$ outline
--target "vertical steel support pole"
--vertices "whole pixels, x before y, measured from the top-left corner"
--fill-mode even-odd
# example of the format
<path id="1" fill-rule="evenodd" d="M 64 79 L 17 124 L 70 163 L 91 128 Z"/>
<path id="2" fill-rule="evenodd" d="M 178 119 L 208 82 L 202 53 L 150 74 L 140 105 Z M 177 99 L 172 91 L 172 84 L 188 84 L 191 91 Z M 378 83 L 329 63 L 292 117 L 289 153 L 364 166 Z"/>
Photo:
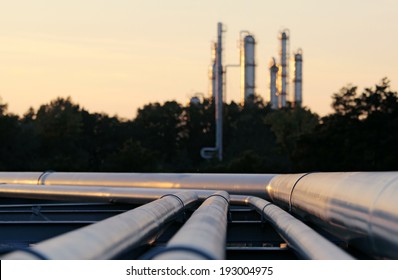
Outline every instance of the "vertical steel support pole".
<path id="1" fill-rule="evenodd" d="M 222 54 L 222 23 L 218 23 L 217 41 L 216 60 L 216 85 L 217 91 L 215 101 L 215 111 L 216 133 L 216 141 L 215 145 L 219 161 L 222 161 L 223 149 L 222 143 L 223 143 L 222 137 L 223 131 L 223 111 L 222 113 L 223 105 L 223 77 Z"/>

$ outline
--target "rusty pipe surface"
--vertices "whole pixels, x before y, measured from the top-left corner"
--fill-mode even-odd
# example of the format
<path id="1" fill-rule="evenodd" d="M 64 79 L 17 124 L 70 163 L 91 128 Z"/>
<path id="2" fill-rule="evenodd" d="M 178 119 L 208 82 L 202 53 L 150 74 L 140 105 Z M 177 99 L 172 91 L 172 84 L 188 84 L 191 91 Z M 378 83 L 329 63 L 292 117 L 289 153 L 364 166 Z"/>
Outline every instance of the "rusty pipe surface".
<path id="1" fill-rule="evenodd" d="M 344 240 L 352 247 L 381 259 L 386 258 L 398 259 L 398 172 L 340 172 L 338 173 L 319 173 L 284 175 L 274 177 L 266 188 L 267 194 L 273 202 L 290 210 L 304 219 L 322 227 L 334 235 Z"/>
<path id="2" fill-rule="evenodd" d="M 294 251 L 303 259 L 322 260 L 351 260 L 353 257 L 302 222 L 272 203 L 263 199 L 251 196 L 231 196 L 231 203 L 250 206 L 254 208 L 265 220 L 269 221 L 274 228 Z"/>
<path id="3" fill-rule="evenodd" d="M 176 234 L 170 240 L 165 248 L 164 252 L 160 251 L 153 259 L 170 260 L 183 260 L 206 259 L 225 259 L 225 254 L 227 227 L 227 219 L 229 204 L 229 195 L 225 192 L 217 192 L 208 197 L 198 209 L 194 212 L 190 218 Z M 177 250 L 169 251 L 167 250 L 177 248 Z"/>
<path id="4" fill-rule="evenodd" d="M 44 256 L 48 259 L 59 259 L 63 260 L 70 259 L 110 259 L 114 257 L 128 249 L 132 249 L 151 241 L 166 223 L 177 216 L 181 210 L 197 201 L 198 198 L 195 192 L 182 192 L 171 195 L 167 195 L 162 198 L 137 208 L 80 229 L 75 230 L 39 243 L 31 249 L 35 254 L 28 252 L 20 251 L 16 251 L 3 256 L 2 259 L 38 259 L 37 255 Z"/>
<path id="5" fill-rule="evenodd" d="M 225 191 L 231 194 L 244 194 L 262 197 L 266 196 L 265 188 L 270 181 L 275 175 L 273 174 L 191 174 L 151 173 L 89 173 L 55 172 L 0 172 L 0 183 L 21 184 L 60 185 L 98 186 L 119 187 L 151 188 L 168 189 L 185 189 Z"/>

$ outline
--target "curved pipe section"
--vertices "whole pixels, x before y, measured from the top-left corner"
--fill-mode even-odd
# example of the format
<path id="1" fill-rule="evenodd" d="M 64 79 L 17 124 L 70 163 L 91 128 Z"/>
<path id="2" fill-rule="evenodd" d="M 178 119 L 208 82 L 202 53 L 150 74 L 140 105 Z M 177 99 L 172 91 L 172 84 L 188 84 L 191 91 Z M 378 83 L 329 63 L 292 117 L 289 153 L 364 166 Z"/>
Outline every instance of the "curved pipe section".
<path id="1" fill-rule="evenodd" d="M 298 255 L 304 259 L 321 260 L 352 260 L 352 257 L 340 248 L 322 236 L 305 224 L 277 206 L 265 200 L 256 197 L 248 196 L 232 196 L 231 202 L 241 204 L 242 202 L 246 205 L 253 207 L 260 215 L 272 224 L 272 225 L 287 243 Z"/>
<path id="2" fill-rule="evenodd" d="M 291 211 L 305 219 L 317 224 L 324 228 L 334 235 L 346 241 L 352 246 L 363 252 L 371 254 L 379 258 L 398 258 L 398 172 L 354 172 L 350 173 L 321 173 L 282 175 L 275 177 L 266 188 L 268 195 L 275 203 L 291 209 Z"/>
<path id="3" fill-rule="evenodd" d="M 3 259 L 38 259 L 38 256 L 43 256 L 48 259 L 110 259 L 125 251 L 150 242 L 166 223 L 177 216 L 181 210 L 197 201 L 198 198 L 195 192 L 183 192 L 167 196 L 132 210 L 116 216 L 68 233 L 49 239 L 38 244 L 31 249 L 35 254 L 29 252 L 17 251 L 3 256 Z"/>
<path id="4" fill-rule="evenodd" d="M 164 252 L 160 251 L 153 259 L 172 260 L 186 260 L 209 259 L 225 259 L 225 253 L 227 226 L 227 219 L 229 204 L 229 195 L 225 192 L 217 192 L 206 199 L 198 209 L 194 212 L 190 218 L 176 234 L 172 238 L 168 243 Z M 179 250 L 175 250 L 168 252 L 168 248 L 179 248 Z"/>

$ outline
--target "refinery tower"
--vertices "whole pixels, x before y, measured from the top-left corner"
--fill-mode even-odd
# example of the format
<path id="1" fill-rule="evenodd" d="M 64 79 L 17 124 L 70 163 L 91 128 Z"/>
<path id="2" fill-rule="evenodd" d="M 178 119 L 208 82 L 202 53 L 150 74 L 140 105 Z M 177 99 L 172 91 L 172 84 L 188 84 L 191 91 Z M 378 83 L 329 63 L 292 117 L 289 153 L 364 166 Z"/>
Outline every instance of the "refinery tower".
<path id="1" fill-rule="evenodd" d="M 289 49 L 290 33 L 288 29 L 284 29 L 279 35 L 280 44 L 279 63 L 277 63 L 275 58 L 272 58 L 269 67 L 270 74 L 269 78 L 270 84 L 270 102 L 273 109 L 283 108 L 287 106 L 287 102 L 290 102 L 293 107 L 302 107 L 302 73 L 303 53 L 301 49 L 299 49 L 293 53 L 294 65 L 293 87 L 294 91 L 293 96 L 290 96 L 289 85 L 290 68 L 289 67 Z"/>

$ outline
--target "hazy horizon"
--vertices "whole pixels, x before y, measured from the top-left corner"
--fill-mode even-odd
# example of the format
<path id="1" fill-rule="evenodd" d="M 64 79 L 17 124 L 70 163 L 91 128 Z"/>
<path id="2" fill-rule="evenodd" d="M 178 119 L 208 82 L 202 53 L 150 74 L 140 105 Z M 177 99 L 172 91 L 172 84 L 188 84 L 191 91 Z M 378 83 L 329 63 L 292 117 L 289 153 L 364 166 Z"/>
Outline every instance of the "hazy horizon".
<path id="1" fill-rule="evenodd" d="M 279 3 L 268 1 L 184 1 L 180 0 L 158 1 L 77 1 L 59 2 L 41 0 L 35 1 L 17 0 L 0 4 L 0 22 L 3 27 L 0 32 L 0 96 L 3 103 L 7 103 L 10 112 L 21 115 L 31 107 L 35 108 L 56 98 L 71 96 L 72 100 L 88 110 L 128 118 L 134 117 L 137 109 L 150 102 L 161 102 L 172 100 L 185 104 L 194 93 L 208 94 L 208 67 L 210 63 L 210 42 L 216 39 L 216 22 L 223 22 L 226 27 L 224 51 L 224 64 L 238 64 L 239 52 L 237 42 L 240 30 L 249 30 L 256 37 L 256 93 L 269 101 L 269 77 L 268 64 L 272 56 L 277 57 L 279 47 L 278 34 L 284 27 L 291 30 L 290 52 L 303 48 L 303 105 L 322 116 L 330 112 L 331 95 L 350 82 L 361 89 L 372 86 L 388 76 L 395 91 L 398 83 L 398 55 L 395 49 L 398 44 L 398 38 L 395 34 L 398 24 L 395 13 L 398 9 L 398 3 L 392 0 L 372 1 L 361 1 L 357 0 L 325 2 L 315 1 L 286 1 Z M 240 101 L 239 70 L 228 70 L 227 101 Z"/>

